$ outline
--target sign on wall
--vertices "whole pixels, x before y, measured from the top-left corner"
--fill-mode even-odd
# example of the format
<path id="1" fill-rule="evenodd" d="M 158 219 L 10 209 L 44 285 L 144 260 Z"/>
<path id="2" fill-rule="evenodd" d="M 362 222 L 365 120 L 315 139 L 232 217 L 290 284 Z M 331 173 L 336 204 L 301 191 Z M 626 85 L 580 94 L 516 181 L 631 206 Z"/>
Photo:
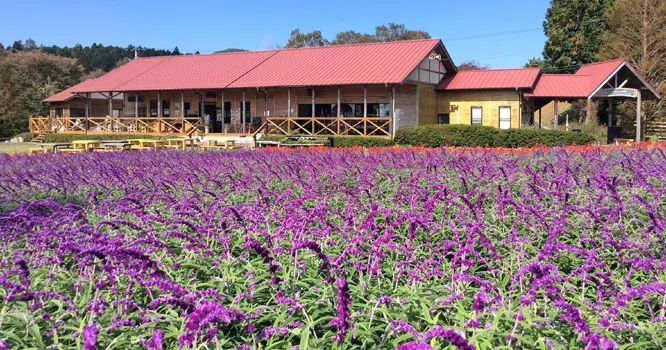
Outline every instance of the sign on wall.
<path id="1" fill-rule="evenodd" d="M 616 97 L 633 98 L 637 98 L 637 92 L 635 89 L 613 88 L 608 88 L 604 89 L 600 89 L 594 97 Z"/>

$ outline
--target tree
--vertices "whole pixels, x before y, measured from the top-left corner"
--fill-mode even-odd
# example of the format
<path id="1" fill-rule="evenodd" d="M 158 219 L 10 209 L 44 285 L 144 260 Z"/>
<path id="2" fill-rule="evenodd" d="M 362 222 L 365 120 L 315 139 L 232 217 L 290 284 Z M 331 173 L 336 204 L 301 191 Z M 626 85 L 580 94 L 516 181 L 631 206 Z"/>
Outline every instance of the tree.
<path id="1" fill-rule="evenodd" d="M 12 136 L 28 129 L 28 116 L 35 114 L 43 114 L 48 112 L 46 105 L 42 103 L 43 99 L 79 82 L 83 69 L 75 59 L 61 57 L 47 54 L 38 50 L 12 53 L 0 56 L 0 137 Z"/>
<path id="2" fill-rule="evenodd" d="M 22 51 L 23 49 L 23 44 L 21 40 L 17 40 L 19 41 L 14 41 L 14 43 L 12 45 L 12 50 L 16 52 L 17 51 Z"/>
<path id="3" fill-rule="evenodd" d="M 236 52 L 244 52 L 248 50 L 237 48 L 228 48 L 218 51 L 213 52 L 215 53 L 219 53 Z"/>
<path id="4" fill-rule="evenodd" d="M 534 57 L 534 58 L 529 59 L 527 63 L 524 66 L 524 68 L 533 68 L 535 67 L 544 68 L 546 63 L 545 62 L 542 58 L 538 58 Z"/>
<path id="5" fill-rule="evenodd" d="M 348 31 L 344 31 L 337 34 L 335 38 L 331 43 L 332 45 L 347 44 L 353 44 L 374 42 L 377 41 L 374 35 L 356 32 L 352 30 Z"/>
<path id="6" fill-rule="evenodd" d="M 474 60 L 469 60 L 463 62 L 457 66 L 458 71 L 471 70 L 478 70 L 489 69 L 489 67 L 484 65 L 481 65 L 478 61 Z"/>
<path id="7" fill-rule="evenodd" d="M 543 24 L 545 34 L 547 38 L 543 52 L 543 56 L 547 67 L 569 67 L 568 72 L 574 72 L 579 65 L 594 62 L 602 43 L 604 33 L 607 27 L 605 14 L 612 0 L 551 0 L 551 6 L 547 11 L 545 20 Z"/>
<path id="8" fill-rule="evenodd" d="M 603 60 L 621 57 L 626 58 L 659 92 L 662 96 L 666 96 L 666 2 L 662 0 L 616 0 L 608 11 L 608 20 L 609 28 L 604 38 L 598 58 Z M 666 103 L 663 97 L 660 101 L 644 101 L 643 108 L 644 118 L 647 124 L 655 120 L 666 121 Z M 625 103 L 625 112 L 621 108 L 619 112 L 621 124 L 626 126 L 627 130 L 632 129 L 635 121 L 635 103 Z"/>
<path id="9" fill-rule="evenodd" d="M 36 43 L 33 39 L 29 38 L 25 41 L 24 46 L 24 50 L 34 50 L 38 48 Z"/>
<path id="10" fill-rule="evenodd" d="M 290 37 L 285 46 L 285 48 L 297 48 L 306 47 L 325 46 L 329 45 L 329 41 L 323 37 L 321 31 L 317 30 L 307 33 L 302 33 L 298 28 L 291 31 Z"/>
<path id="11" fill-rule="evenodd" d="M 406 40 L 427 39 L 431 38 L 430 34 L 424 31 L 418 30 L 407 30 L 404 24 L 389 23 L 388 26 L 384 25 L 377 26 L 375 30 L 375 41 L 388 42 Z"/>
<path id="12" fill-rule="evenodd" d="M 181 55 L 181 54 L 178 47 L 176 46 L 172 52 L 171 54 L 174 55 Z"/>
<path id="13" fill-rule="evenodd" d="M 99 68 L 97 69 L 92 71 L 84 74 L 81 77 L 81 81 L 86 81 L 84 80 L 92 79 L 100 77 L 106 73 L 103 69 Z"/>

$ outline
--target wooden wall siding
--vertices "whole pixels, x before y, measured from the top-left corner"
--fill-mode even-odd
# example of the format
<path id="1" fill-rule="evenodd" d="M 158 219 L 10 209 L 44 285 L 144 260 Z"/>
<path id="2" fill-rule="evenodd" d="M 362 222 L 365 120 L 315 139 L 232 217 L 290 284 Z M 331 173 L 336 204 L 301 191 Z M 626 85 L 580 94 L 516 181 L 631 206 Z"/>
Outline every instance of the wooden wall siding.
<path id="1" fill-rule="evenodd" d="M 398 128 L 403 127 L 417 125 L 418 122 L 417 105 L 416 86 L 412 84 L 405 84 L 400 86 L 396 86 L 396 99 L 395 104 L 397 113 L 399 110 Z"/>
<path id="2" fill-rule="evenodd" d="M 450 113 L 450 124 L 471 124 L 471 107 L 482 107 L 482 125 L 487 126 L 499 127 L 499 107 L 504 106 L 511 106 L 511 128 L 520 128 L 520 117 L 521 119 L 519 94 L 514 90 L 486 90 L 482 91 L 463 91 L 455 92 L 443 91 L 437 92 L 437 113 L 441 114 Z M 451 106 L 455 106 L 459 109 L 455 111 L 450 110 Z M 436 118 L 433 123 L 438 123 Z"/>
<path id="3" fill-rule="evenodd" d="M 75 98 L 65 102 L 53 103 L 49 105 L 49 116 L 55 116 L 55 109 L 59 108 L 63 108 L 63 116 L 71 116 L 71 109 L 78 109 L 85 110 L 85 100 L 82 98 Z M 108 105 L 108 100 L 102 99 L 93 99 L 91 102 L 90 116 L 105 116 L 109 114 Z M 114 99 L 112 108 L 115 110 L 122 110 L 122 100 Z"/>
<path id="4" fill-rule="evenodd" d="M 438 105 L 437 94 L 435 91 L 433 86 L 429 85 L 421 84 L 417 84 L 418 94 L 418 125 L 437 124 L 437 119 Z"/>

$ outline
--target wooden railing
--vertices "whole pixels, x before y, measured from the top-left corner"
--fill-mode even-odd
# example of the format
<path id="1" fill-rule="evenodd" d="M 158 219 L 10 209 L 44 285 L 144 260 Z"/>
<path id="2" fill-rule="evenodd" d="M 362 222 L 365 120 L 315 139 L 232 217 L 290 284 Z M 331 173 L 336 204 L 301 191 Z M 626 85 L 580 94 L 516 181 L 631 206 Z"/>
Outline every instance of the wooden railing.
<path id="1" fill-rule="evenodd" d="M 391 117 L 343 117 L 339 118 L 331 117 L 269 117 L 262 128 L 267 135 L 290 135 L 294 134 L 315 135 L 363 136 L 392 137 L 392 123 L 393 121 Z"/>
<path id="2" fill-rule="evenodd" d="M 186 117 L 188 118 L 174 117 L 159 118 L 141 117 L 92 117 L 86 118 L 64 117 L 53 117 L 31 117 L 29 120 L 29 128 L 32 133 L 51 132 L 88 132 L 111 133 L 147 133 L 162 134 L 166 133 L 181 134 L 190 134 L 196 131 L 199 126 L 200 118 Z"/>

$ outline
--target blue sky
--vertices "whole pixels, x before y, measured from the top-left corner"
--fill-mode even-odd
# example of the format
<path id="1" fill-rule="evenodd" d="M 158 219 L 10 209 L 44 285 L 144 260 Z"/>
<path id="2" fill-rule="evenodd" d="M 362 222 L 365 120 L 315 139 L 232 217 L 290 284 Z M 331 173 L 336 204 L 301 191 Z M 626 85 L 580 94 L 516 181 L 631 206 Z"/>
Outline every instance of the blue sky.
<path id="1" fill-rule="evenodd" d="M 18 39 L 32 38 L 39 44 L 69 46 L 76 44 L 89 45 L 93 42 L 124 46 L 129 44 L 171 49 L 178 45 L 181 52 L 198 51 L 205 53 L 231 47 L 253 50 L 273 48 L 286 42 L 292 29 L 299 28 L 303 31 L 318 29 L 331 40 L 338 31 L 348 30 L 373 33 L 375 26 L 391 22 L 404 23 L 409 29 L 421 29 L 442 40 L 456 63 L 472 59 L 495 68 L 520 67 L 531 57 L 540 56 L 545 38 L 542 31 L 542 24 L 549 0 L 389 1 L 315 1 L 277 1 L 221 1 L 207 0 L 201 1 L 163 0 L 159 1 L 35 0 L 2 0 L 4 13 L 0 26 L 0 43 L 7 45 Z"/>

